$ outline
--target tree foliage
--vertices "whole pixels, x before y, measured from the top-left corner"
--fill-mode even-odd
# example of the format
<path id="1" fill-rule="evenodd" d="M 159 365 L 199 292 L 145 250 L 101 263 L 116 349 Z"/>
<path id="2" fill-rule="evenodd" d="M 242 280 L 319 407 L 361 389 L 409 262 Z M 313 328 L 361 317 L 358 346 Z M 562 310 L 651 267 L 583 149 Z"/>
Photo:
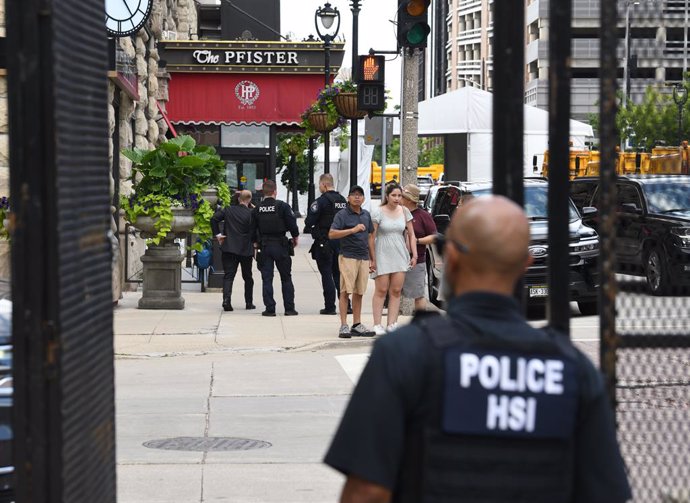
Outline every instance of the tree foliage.
<path id="1" fill-rule="evenodd" d="M 678 107 L 670 94 L 660 92 L 658 88 L 649 85 L 642 100 L 640 103 L 627 102 L 625 106 L 620 106 L 616 119 L 616 125 L 622 140 L 631 145 L 632 149 L 649 152 L 658 144 L 678 145 L 679 137 L 678 116 Z M 683 140 L 690 139 L 690 99 L 682 108 L 682 121 L 680 131 Z M 599 130 L 600 121 L 598 115 L 594 114 L 590 116 L 590 122 L 595 130 Z M 685 80 L 684 85 L 686 89 L 690 91 L 690 83 Z"/>
<path id="2" fill-rule="evenodd" d="M 308 190 L 309 176 L 308 151 L 308 138 L 303 134 L 278 134 L 278 151 L 276 172 L 281 175 L 281 181 L 292 193 L 293 181 L 291 159 L 293 157 L 296 164 L 297 174 L 297 189 L 302 195 Z"/>

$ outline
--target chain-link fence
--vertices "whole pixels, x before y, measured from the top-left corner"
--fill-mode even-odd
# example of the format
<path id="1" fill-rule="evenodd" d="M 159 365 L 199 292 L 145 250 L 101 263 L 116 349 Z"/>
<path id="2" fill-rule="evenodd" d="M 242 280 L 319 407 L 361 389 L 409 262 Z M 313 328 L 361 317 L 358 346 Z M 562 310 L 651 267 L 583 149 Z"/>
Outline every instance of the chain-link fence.
<path id="1" fill-rule="evenodd" d="M 601 38 L 601 73 L 605 76 L 616 72 L 617 79 L 601 79 L 600 114 L 594 122 L 601 121 L 601 171 L 587 181 L 587 168 L 570 185 L 590 197 L 587 205 L 600 208 L 596 221 L 602 226 L 602 322 L 601 363 L 614 397 L 621 449 L 628 467 L 635 502 L 690 502 L 690 288 L 690 183 L 687 141 L 690 136 L 688 86 L 684 77 L 688 67 L 688 2 L 684 0 L 617 0 L 617 11 L 601 7 L 601 26 L 618 26 L 617 37 L 608 44 L 604 34 Z M 604 126 L 610 125 L 616 108 L 615 125 L 619 135 Z M 599 2 L 574 0 L 587 5 Z"/>

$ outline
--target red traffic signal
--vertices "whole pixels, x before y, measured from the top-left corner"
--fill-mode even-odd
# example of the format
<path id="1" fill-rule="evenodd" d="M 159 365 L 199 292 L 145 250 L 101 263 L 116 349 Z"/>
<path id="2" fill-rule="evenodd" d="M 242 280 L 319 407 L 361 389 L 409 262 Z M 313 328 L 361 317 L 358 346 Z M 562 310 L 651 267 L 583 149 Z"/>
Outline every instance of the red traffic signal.
<path id="1" fill-rule="evenodd" d="M 359 56 L 358 83 L 376 83 L 385 84 L 385 56 L 366 55 L 368 56 Z"/>

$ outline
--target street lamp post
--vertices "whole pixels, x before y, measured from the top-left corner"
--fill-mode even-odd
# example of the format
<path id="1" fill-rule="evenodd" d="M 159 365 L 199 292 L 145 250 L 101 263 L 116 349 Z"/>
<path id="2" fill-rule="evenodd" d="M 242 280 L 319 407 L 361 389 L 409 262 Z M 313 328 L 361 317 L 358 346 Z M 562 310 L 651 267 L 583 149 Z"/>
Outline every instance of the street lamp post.
<path id="1" fill-rule="evenodd" d="M 308 140 L 309 160 L 309 171 L 308 194 L 308 208 L 310 208 L 315 199 L 314 169 L 314 138 L 310 136 Z"/>
<path id="2" fill-rule="evenodd" d="M 630 77 L 630 73 L 631 39 L 630 35 L 631 25 L 631 7 L 641 4 L 639 0 L 626 0 L 625 30 L 624 53 L 624 58 L 623 93 L 623 99 L 621 105 L 624 109 L 626 107 L 631 93 Z M 621 139 L 621 151 L 625 152 L 625 142 Z"/>
<path id="3" fill-rule="evenodd" d="M 298 184 L 297 163 L 295 153 L 290 155 L 291 181 L 292 196 L 291 207 L 296 218 L 300 218 L 301 214 L 299 210 L 298 191 Z"/>
<path id="4" fill-rule="evenodd" d="M 358 167 L 359 156 L 358 151 L 358 119 L 351 119 L 351 135 L 350 158 L 350 187 L 357 185 Z M 358 21 L 361 0 L 351 0 L 351 9 L 353 16 L 352 58 L 352 73 L 351 78 L 354 83 L 357 79 L 358 55 Z"/>
<path id="5" fill-rule="evenodd" d="M 673 87 L 673 99 L 676 104 L 678 108 L 678 145 L 681 146 L 683 141 L 682 122 L 682 118 L 683 108 L 686 103 L 688 99 L 688 91 L 684 84 L 684 80 L 683 82 Z"/>
<path id="6" fill-rule="evenodd" d="M 330 75 L 330 50 L 332 42 L 337 36 L 340 26 L 340 13 L 337 8 L 332 7 L 330 3 L 326 2 L 323 7 L 318 8 L 315 14 L 315 24 L 318 36 L 324 43 L 325 62 L 324 69 L 325 76 L 324 83 L 324 89 L 329 86 L 331 82 Z M 323 133 L 324 143 L 324 173 L 330 173 L 330 132 Z M 334 24 L 336 25 L 335 30 L 331 31 Z M 313 172 L 310 177 L 313 179 Z"/>

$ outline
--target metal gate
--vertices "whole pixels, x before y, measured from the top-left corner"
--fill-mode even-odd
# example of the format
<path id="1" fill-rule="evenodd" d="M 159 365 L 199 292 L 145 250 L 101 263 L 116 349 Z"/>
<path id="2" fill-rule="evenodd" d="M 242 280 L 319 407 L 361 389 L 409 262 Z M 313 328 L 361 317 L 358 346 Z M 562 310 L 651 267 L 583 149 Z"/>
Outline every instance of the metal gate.
<path id="1" fill-rule="evenodd" d="M 114 362 L 113 347 L 110 224 L 107 99 L 107 51 L 102 2 L 86 2 L 79 0 L 15 0 L 6 2 L 7 15 L 11 193 L 15 222 L 12 243 L 12 279 L 14 366 L 13 457 L 16 474 L 17 502 L 92 502 L 106 503 L 115 501 Z"/>
<path id="2" fill-rule="evenodd" d="M 549 159 L 549 296 L 547 313 L 550 324 L 570 334 L 571 312 L 567 278 L 569 258 L 567 196 L 578 185 L 569 179 L 596 167 L 596 177 L 580 178 L 578 184 L 588 180 L 592 190 L 583 192 L 583 206 L 595 206 L 598 212 L 592 222 L 600 237 L 599 362 L 616 416 L 619 439 L 630 477 L 634 502 L 690 502 L 690 288 L 690 177 L 683 178 L 690 164 L 689 149 L 681 141 L 690 139 L 690 107 L 688 98 L 688 1 L 682 0 L 539 0 L 535 2 L 494 1 L 494 191 L 522 203 L 523 185 L 523 105 L 525 94 L 524 18 L 536 9 L 548 18 Z M 599 157 L 595 163 L 573 163 L 568 140 L 574 86 L 572 62 L 585 54 L 593 61 L 598 85 L 598 123 Z M 642 154 L 642 143 L 663 139 L 674 148 L 658 149 L 656 154 Z M 630 153 L 619 154 L 621 146 Z M 644 103 L 647 109 L 632 107 Z M 664 219 L 654 215 L 666 212 Z"/>

